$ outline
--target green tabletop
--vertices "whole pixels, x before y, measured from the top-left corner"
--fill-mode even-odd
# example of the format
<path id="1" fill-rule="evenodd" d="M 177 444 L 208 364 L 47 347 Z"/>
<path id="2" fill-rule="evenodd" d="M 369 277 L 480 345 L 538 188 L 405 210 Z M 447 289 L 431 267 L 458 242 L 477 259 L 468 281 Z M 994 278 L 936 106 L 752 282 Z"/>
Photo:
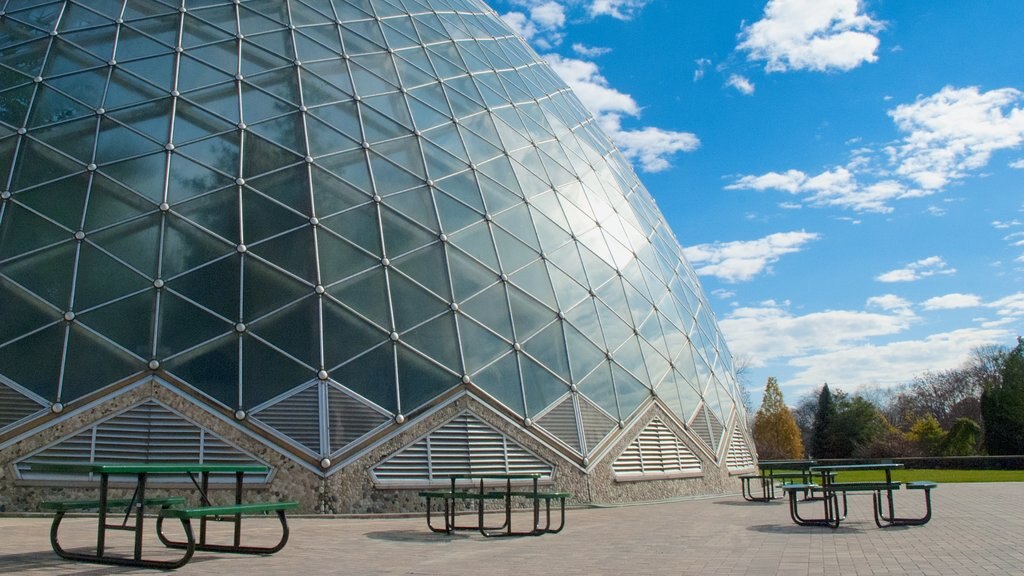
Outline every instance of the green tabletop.
<path id="1" fill-rule="evenodd" d="M 868 464 L 850 464 L 813 466 L 809 469 L 813 471 L 832 471 L 855 470 L 890 470 L 904 467 L 903 463 L 870 463 Z"/>
<path id="2" fill-rule="evenodd" d="M 32 463 L 29 468 L 35 472 L 66 473 L 92 473 L 113 475 L 114 474 L 143 474 L 202 473 L 234 473 L 239 472 L 262 473 L 268 472 L 268 468 L 262 465 L 246 464 L 179 463 L 98 463 Z"/>

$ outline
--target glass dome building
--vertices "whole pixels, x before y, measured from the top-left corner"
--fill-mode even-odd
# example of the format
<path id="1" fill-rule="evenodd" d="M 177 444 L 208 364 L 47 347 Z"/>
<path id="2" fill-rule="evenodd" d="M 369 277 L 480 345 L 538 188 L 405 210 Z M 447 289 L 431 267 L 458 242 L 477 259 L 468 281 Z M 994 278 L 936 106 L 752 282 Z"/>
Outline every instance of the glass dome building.
<path id="1" fill-rule="evenodd" d="M 623 501 L 736 489 L 728 475 L 752 468 L 754 456 L 729 352 L 696 277 L 654 201 L 624 159 L 565 83 L 480 0 L 12 0 L 0 5 L 0 473 L 9 508 L 28 507 L 47 485 L 67 486 L 66 479 L 32 472 L 33 461 L 263 461 L 272 472 L 254 479 L 318 512 L 416 509 L 415 490 L 461 472 L 530 471 L 588 501 Z"/>

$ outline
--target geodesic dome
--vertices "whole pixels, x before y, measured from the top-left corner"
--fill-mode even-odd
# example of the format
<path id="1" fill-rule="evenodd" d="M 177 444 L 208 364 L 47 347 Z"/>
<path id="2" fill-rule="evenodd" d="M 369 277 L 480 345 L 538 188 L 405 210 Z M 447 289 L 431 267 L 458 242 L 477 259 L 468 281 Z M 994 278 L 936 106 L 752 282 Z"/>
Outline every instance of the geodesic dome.
<path id="1" fill-rule="evenodd" d="M 725 456 L 729 424 L 743 420 L 731 359 L 696 276 L 647 190 L 566 84 L 482 2 L 473 0 L 148 0 L 24 1 L 7 2 L 0 16 L 0 188 L 0 430 L 89 401 L 116 384 L 153 374 L 189 390 L 194 402 L 266 433 L 261 438 L 303 461 L 329 465 L 455 396 L 469 393 L 580 464 L 655 400 L 714 455 Z"/>

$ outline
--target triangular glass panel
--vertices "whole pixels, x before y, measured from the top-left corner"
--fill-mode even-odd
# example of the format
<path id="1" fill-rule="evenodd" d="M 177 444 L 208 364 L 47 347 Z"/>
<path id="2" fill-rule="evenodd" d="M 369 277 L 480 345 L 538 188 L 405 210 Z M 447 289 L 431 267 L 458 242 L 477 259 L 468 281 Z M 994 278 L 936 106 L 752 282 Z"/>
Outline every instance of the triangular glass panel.
<path id="1" fill-rule="evenodd" d="M 89 184 L 89 177 L 83 173 L 67 179 L 59 180 L 55 182 L 18 193 L 17 202 L 30 208 L 57 222 L 70 230 L 78 230 L 82 223 L 83 211 Z M 66 233 L 54 231 L 53 242 L 66 238 Z M 6 242 L 0 239 L 0 246 Z M 6 251 L 0 248 L 0 254 Z"/>
<path id="2" fill-rule="evenodd" d="M 82 243 L 78 260 L 74 294 L 74 310 L 84 310 L 133 292 L 151 287 L 150 281 L 123 265 L 89 243 Z"/>
<path id="3" fill-rule="evenodd" d="M 214 338 L 232 332 L 233 324 L 215 316 L 203 309 L 193 305 L 170 290 L 165 290 L 160 296 L 160 314 L 157 339 L 156 358 L 169 357 Z M 229 318 L 237 318 L 237 304 L 236 311 Z M 190 279 L 191 275 L 184 278 Z M 212 298 L 207 296 L 207 300 Z"/>
<path id="4" fill-rule="evenodd" d="M 600 444 L 611 432 L 617 428 L 617 422 L 603 411 L 583 397 L 578 395 L 580 418 L 583 424 L 586 449 L 588 453 L 592 453 L 598 448 Z"/>
<path id="5" fill-rule="evenodd" d="M 426 245 L 439 242 L 438 237 L 390 209 L 382 207 L 380 213 L 382 228 L 382 234 L 385 240 L 385 246 L 388 257 L 394 258 Z"/>
<path id="6" fill-rule="evenodd" d="M 498 283 L 486 289 L 460 305 L 460 310 L 478 321 L 507 340 L 513 341 L 513 333 L 511 321 L 511 314 L 508 307 L 508 299 L 504 283 Z"/>
<path id="7" fill-rule="evenodd" d="M 519 359 L 523 377 L 523 384 L 526 398 L 527 414 L 532 416 L 541 413 L 570 390 L 568 386 L 554 375 L 532 360 L 525 356 L 519 354 Z"/>
<path id="8" fill-rule="evenodd" d="M 170 281 L 167 286 L 177 293 L 231 322 L 237 321 L 241 316 L 239 282 L 242 257 L 238 254 L 219 259 Z"/>
<path id="9" fill-rule="evenodd" d="M 163 202 L 164 181 L 167 158 L 165 151 L 99 167 L 100 172 L 115 181 L 145 196 L 155 202 Z"/>
<path id="10" fill-rule="evenodd" d="M 242 299 L 243 305 L 243 318 L 247 321 L 253 321 L 268 313 L 273 311 L 308 294 L 311 288 L 288 275 L 277 270 L 250 256 L 244 255 L 243 261 Z"/>
<path id="11" fill-rule="evenodd" d="M 484 370 L 473 375 L 473 383 L 516 414 L 526 417 L 526 412 L 524 402 L 517 357 L 509 347 L 510 353 L 490 365 Z"/>
<path id="12" fill-rule="evenodd" d="M 11 381 L 41 397 L 50 400 L 57 400 L 66 329 L 66 324 L 61 322 L 0 347 L 0 373 Z"/>
<path id="13" fill-rule="evenodd" d="M 239 212 L 238 207 L 239 193 L 235 187 L 229 187 L 213 193 L 207 194 L 180 204 L 175 204 L 174 208 L 177 213 L 188 221 L 216 234 L 226 242 L 235 243 L 241 243 L 241 230 L 238 216 Z"/>
<path id="14" fill-rule="evenodd" d="M 305 298 L 255 322 L 247 324 L 247 332 L 257 335 L 268 343 L 311 367 L 320 367 L 320 312 L 319 299 L 311 294 Z"/>
<path id="15" fill-rule="evenodd" d="M 579 391 L 589 399 L 606 411 L 614 416 L 619 414 L 615 396 L 615 390 L 612 381 L 612 376 L 609 363 L 605 362 L 587 376 L 579 385 Z"/>
<path id="16" fill-rule="evenodd" d="M 561 377 L 567 382 L 571 381 L 565 338 L 563 334 L 561 321 L 556 321 L 544 328 L 526 342 L 523 349 L 547 368 Z"/>
<path id="17" fill-rule="evenodd" d="M 310 378 L 313 373 L 311 368 L 300 364 L 249 334 L 244 334 L 242 340 L 242 406 L 255 406 L 292 389 Z"/>
<path id="18" fill-rule="evenodd" d="M 172 215 L 166 215 L 165 220 L 162 266 L 162 277 L 171 278 L 224 255 L 235 251 L 235 247 L 204 232 L 182 219 Z"/>
<path id="19" fill-rule="evenodd" d="M 380 407 L 392 413 L 396 413 L 398 409 L 396 381 L 395 346 L 389 343 L 374 348 L 349 363 L 331 370 L 332 379 L 340 383 L 350 390 Z"/>
<path id="20" fill-rule="evenodd" d="M 401 408 L 403 412 L 408 413 L 419 409 L 440 394 L 458 385 L 460 379 L 455 375 L 445 370 L 403 346 L 397 346 L 397 361 Z"/>
<path id="21" fill-rule="evenodd" d="M 484 288 L 493 284 L 499 280 L 496 273 L 474 260 L 458 249 L 450 248 L 447 251 L 450 271 L 454 292 L 454 298 L 457 303 L 461 303 L 476 294 Z"/>
<path id="22" fill-rule="evenodd" d="M 37 91 L 33 99 L 32 111 L 29 116 L 27 127 L 32 128 L 88 116 L 93 116 L 94 111 L 90 108 L 69 98 L 57 91 L 42 85 Z M 92 123 L 95 127 L 95 119 L 93 118 Z"/>
<path id="23" fill-rule="evenodd" d="M 60 398 L 62 402 L 69 402 L 96 391 L 145 369 L 145 364 L 142 360 L 107 342 L 96 337 L 93 333 L 78 325 L 70 325 L 62 375 Z"/>
<path id="24" fill-rule="evenodd" d="M 78 315 L 76 319 L 86 326 L 108 338 L 136 356 L 148 359 L 152 354 L 152 328 L 156 307 L 156 290 L 149 290 Z"/>
<path id="25" fill-rule="evenodd" d="M 456 330 L 454 313 L 449 312 L 401 334 L 401 342 L 428 356 L 457 374 L 462 372 L 461 354 L 458 345 L 458 334 Z"/>
<path id="26" fill-rule="evenodd" d="M 448 310 L 448 304 L 434 296 L 400 274 L 389 274 L 392 307 L 394 312 L 396 329 L 401 333 L 414 327 L 427 320 Z"/>
<path id="27" fill-rule="evenodd" d="M 158 265 L 161 219 L 160 215 L 152 215 L 106 229 L 89 236 L 90 241 L 126 263 L 150 279 L 156 279 L 158 271 Z"/>

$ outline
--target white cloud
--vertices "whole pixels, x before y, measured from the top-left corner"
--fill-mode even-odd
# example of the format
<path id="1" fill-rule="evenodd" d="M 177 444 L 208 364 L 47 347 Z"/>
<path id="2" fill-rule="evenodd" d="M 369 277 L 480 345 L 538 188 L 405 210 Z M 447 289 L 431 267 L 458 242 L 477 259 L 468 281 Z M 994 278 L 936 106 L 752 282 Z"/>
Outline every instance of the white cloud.
<path id="1" fill-rule="evenodd" d="M 736 292 L 730 290 L 720 289 L 715 289 L 710 293 L 717 298 L 723 299 L 727 299 L 732 298 L 736 296 Z"/>
<path id="2" fill-rule="evenodd" d="M 743 307 L 735 309 L 723 319 L 719 323 L 734 354 L 749 356 L 755 366 L 764 366 L 774 361 L 827 351 L 840 350 L 864 343 L 868 338 L 897 334 L 909 328 L 918 318 L 909 310 L 900 310 L 889 313 L 877 313 L 849 310 L 832 310 L 795 316 L 782 306 L 769 302 L 757 307 Z"/>
<path id="3" fill-rule="evenodd" d="M 710 59 L 705 58 L 701 58 L 694 61 L 696 66 L 693 77 L 693 81 L 697 82 L 703 78 L 706 72 L 707 68 L 711 66 L 712 62 Z"/>
<path id="4" fill-rule="evenodd" d="M 922 307 L 926 310 L 948 310 L 978 307 L 983 303 L 979 296 L 972 294 L 953 293 L 942 296 L 930 298 L 922 303 Z"/>
<path id="5" fill-rule="evenodd" d="M 807 243 L 820 238 L 819 234 L 801 231 L 772 234 L 758 240 L 748 241 L 718 242 L 693 246 L 684 249 L 685 256 L 695 266 L 695 270 L 699 275 L 714 276 L 726 282 L 747 281 L 762 273 L 771 272 L 771 265 L 778 261 L 782 255 L 800 252 Z"/>
<path id="6" fill-rule="evenodd" d="M 947 87 L 937 93 L 887 111 L 902 135 L 896 143 L 883 147 L 860 147 L 851 151 L 851 157 L 846 166 L 831 168 L 813 176 L 800 170 L 740 176 L 726 189 L 774 190 L 803 195 L 803 201 L 814 206 L 833 206 L 861 212 L 890 213 L 894 201 L 933 195 L 946 185 L 980 170 L 989 163 L 994 152 L 1019 147 L 1024 141 L 1024 93 L 1010 87 L 982 93 L 975 87 L 960 89 Z M 946 212 L 940 208 L 928 208 L 930 215 L 941 215 Z"/>
<path id="7" fill-rule="evenodd" d="M 1009 167 L 1016 169 L 1024 169 L 1024 159 L 1020 159 L 1009 164 Z"/>
<path id="8" fill-rule="evenodd" d="M 1018 147 L 1024 140 L 1024 93 L 1012 88 L 995 89 L 984 93 L 973 87 L 959 89 L 947 86 L 934 95 L 919 98 L 912 104 L 901 105 L 888 112 L 904 135 L 902 142 L 888 149 L 896 166 L 896 173 L 915 182 L 924 189 L 938 189 L 988 164 L 992 154 L 998 150 Z"/>
<path id="9" fill-rule="evenodd" d="M 997 314 L 1004 318 L 1018 320 L 1024 316 L 1024 292 L 1018 292 L 1018 293 L 1010 295 L 987 304 L 986 306 L 997 309 Z"/>
<path id="10" fill-rule="evenodd" d="M 899 296 L 890 294 L 872 297 L 867 300 L 867 306 L 888 311 L 908 311 L 911 307 L 911 302 Z"/>
<path id="11" fill-rule="evenodd" d="M 573 51 L 583 57 L 594 58 L 610 53 L 613 49 L 606 47 L 587 46 L 581 43 L 573 43 L 572 46 Z"/>
<path id="12" fill-rule="evenodd" d="M 734 88 L 741 93 L 745 95 L 752 95 L 755 91 L 755 85 L 750 80 L 743 76 L 736 74 L 731 74 L 726 82 L 727 86 Z"/>
<path id="13" fill-rule="evenodd" d="M 513 11 L 501 15 L 501 19 L 517 34 L 528 40 L 534 39 L 538 31 L 536 24 L 530 20 L 528 16 L 522 12 Z"/>
<path id="14" fill-rule="evenodd" d="M 553 1 L 549 1 L 534 5 L 530 9 L 530 15 L 532 20 L 538 23 L 541 27 L 549 29 L 558 29 L 564 27 L 566 21 L 565 10 L 563 6 L 557 2 Z"/>
<path id="15" fill-rule="evenodd" d="M 589 4 L 587 9 L 590 15 L 595 17 L 605 15 L 622 20 L 628 20 L 635 16 L 637 12 L 645 6 L 648 0 L 592 0 Z"/>
<path id="16" fill-rule="evenodd" d="M 576 59 L 562 57 L 556 54 L 549 54 L 544 57 L 552 67 L 573 90 L 583 103 L 597 118 L 601 126 L 619 148 L 623 155 L 632 162 L 639 163 L 640 169 L 646 172 L 658 172 L 670 167 L 669 157 L 675 153 L 692 151 L 699 147 L 701 141 L 692 133 L 666 130 L 654 127 L 644 127 L 636 130 L 624 129 L 621 122 L 624 116 L 638 117 L 641 109 L 632 97 L 611 87 L 595 63 Z"/>
<path id="17" fill-rule="evenodd" d="M 1007 342 L 1013 335 L 1005 329 L 989 328 L 967 328 L 938 334 L 933 334 L 918 340 L 906 340 L 877 345 L 866 344 L 813 354 L 790 360 L 787 364 L 799 369 L 787 383 L 787 387 L 818 385 L 825 383 L 849 390 L 870 386 L 888 387 L 902 384 L 927 371 L 939 371 L 958 367 L 968 360 L 971 350 L 984 345 Z"/>
<path id="18" fill-rule="evenodd" d="M 561 43 L 564 38 L 564 29 L 566 22 L 565 6 L 561 3 L 553 0 L 518 0 L 513 3 L 520 7 L 524 11 L 512 11 L 501 15 L 502 20 L 519 35 L 543 49 L 549 49 Z"/>
<path id="19" fill-rule="evenodd" d="M 740 177 L 735 183 L 726 186 L 726 189 L 773 190 L 785 191 L 791 194 L 806 194 L 805 202 L 815 206 L 834 206 L 851 209 L 860 212 L 874 212 L 885 213 L 893 211 L 889 203 L 894 200 L 928 195 L 919 190 L 909 189 L 900 183 L 892 180 L 884 180 L 865 186 L 858 182 L 855 173 L 844 167 L 839 167 L 811 176 L 799 170 L 789 170 L 783 173 L 771 172 L 761 175 L 748 175 Z"/>
<path id="20" fill-rule="evenodd" d="M 992 222 L 992 226 L 997 229 L 1006 229 L 1019 226 L 1022 224 L 1020 220 L 1015 219 L 1008 221 L 1001 221 L 997 220 Z"/>
<path id="21" fill-rule="evenodd" d="M 762 19 L 741 30 L 738 49 L 747 51 L 749 60 L 766 61 L 765 68 L 768 72 L 796 70 L 828 71 L 853 69 L 866 62 L 875 62 L 879 40 L 875 34 L 883 26 L 862 12 L 860 0 L 769 0 Z"/>
<path id="22" fill-rule="evenodd" d="M 956 268 L 949 268 L 944 259 L 938 256 L 932 256 L 911 263 L 902 268 L 892 270 L 879 275 L 874 280 L 887 283 L 915 281 L 936 275 L 946 275 L 955 274 Z"/>

